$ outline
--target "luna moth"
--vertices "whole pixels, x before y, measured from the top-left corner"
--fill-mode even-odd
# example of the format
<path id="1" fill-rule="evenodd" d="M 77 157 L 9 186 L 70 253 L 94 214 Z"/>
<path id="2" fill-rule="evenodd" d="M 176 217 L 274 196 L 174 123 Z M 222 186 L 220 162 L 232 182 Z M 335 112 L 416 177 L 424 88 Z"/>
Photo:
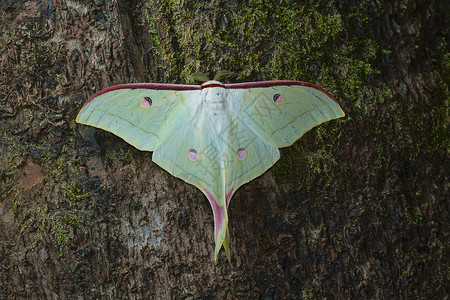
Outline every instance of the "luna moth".
<path id="1" fill-rule="evenodd" d="M 82 107 L 76 119 L 80 123 L 100 128 L 112 132 L 140 150 L 153 151 L 152 160 L 171 174 L 199 188 L 208 199 L 213 211 L 215 245 L 214 260 L 217 264 L 218 253 L 223 245 L 227 257 L 230 262 L 228 222 L 228 208 L 232 197 L 239 187 L 264 173 L 268 169 L 280 158 L 279 148 L 290 146 L 305 133 L 315 126 L 332 119 L 343 117 L 344 112 L 336 101 L 328 92 L 311 83 L 296 81 L 272 81 L 226 84 L 212 79 L 200 85 L 189 85 L 150 83 L 141 83 L 116 85 L 102 90 L 93 95 Z"/>

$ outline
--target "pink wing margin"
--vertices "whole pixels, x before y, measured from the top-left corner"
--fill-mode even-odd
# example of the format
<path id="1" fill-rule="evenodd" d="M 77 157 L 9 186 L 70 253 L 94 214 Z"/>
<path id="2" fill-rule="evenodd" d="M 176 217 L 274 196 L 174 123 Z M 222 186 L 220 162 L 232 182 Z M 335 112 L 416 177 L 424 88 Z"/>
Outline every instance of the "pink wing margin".
<path id="1" fill-rule="evenodd" d="M 175 84 L 153 83 L 131 83 L 129 84 L 122 84 L 113 86 L 103 89 L 99 91 L 93 95 L 84 103 L 83 108 L 90 102 L 95 98 L 99 96 L 108 92 L 120 89 L 148 89 L 171 90 L 197 90 L 201 89 L 201 85 L 189 85 Z"/>
<path id="2" fill-rule="evenodd" d="M 121 89 L 155 89 L 178 90 L 197 90 L 202 89 L 202 85 L 191 85 L 175 84 L 153 83 L 131 83 L 129 84 L 122 84 L 113 86 L 103 89 L 99 91 L 93 95 L 84 103 L 83 108 L 90 102 L 95 98 L 103 94 L 114 90 Z M 324 93 L 332 99 L 338 104 L 339 104 L 332 95 L 322 88 L 314 84 L 306 82 L 289 80 L 275 80 L 273 81 L 249 82 L 243 83 L 239 83 L 225 84 L 224 87 L 230 89 L 241 89 L 250 88 L 267 87 L 279 85 L 298 85 L 310 87 L 318 90 Z"/>
<path id="3" fill-rule="evenodd" d="M 225 87 L 229 89 L 242 89 L 249 88 L 268 87 L 280 85 L 297 85 L 309 87 L 316 89 L 324 93 L 329 97 L 337 104 L 340 105 L 332 95 L 322 88 L 314 84 L 306 82 L 289 80 L 275 80 L 273 81 L 266 81 L 256 82 L 240 83 L 226 84 Z"/>

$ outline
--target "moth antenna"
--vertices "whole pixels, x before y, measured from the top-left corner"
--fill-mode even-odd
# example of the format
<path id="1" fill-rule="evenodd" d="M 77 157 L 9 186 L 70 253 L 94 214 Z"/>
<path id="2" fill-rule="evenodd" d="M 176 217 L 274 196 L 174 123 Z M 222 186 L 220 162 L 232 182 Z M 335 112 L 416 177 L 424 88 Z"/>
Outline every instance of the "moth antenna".
<path id="1" fill-rule="evenodd" d="M 219 81 L 224 78 L 225 78 L 233 74 L 233 72 L 226 70 L 222 70 L 220 71 L 215 75 L 213 80 Z"/>
<path id="2" fill-rule="evenodd" d="M 202 83 L 205 82 L 209 81 L 209 79 L 204 73 L 198 72 L 193 73 L 195 74 L 190 75 L 191 78 L 197 81 L 201 81 Z"/>

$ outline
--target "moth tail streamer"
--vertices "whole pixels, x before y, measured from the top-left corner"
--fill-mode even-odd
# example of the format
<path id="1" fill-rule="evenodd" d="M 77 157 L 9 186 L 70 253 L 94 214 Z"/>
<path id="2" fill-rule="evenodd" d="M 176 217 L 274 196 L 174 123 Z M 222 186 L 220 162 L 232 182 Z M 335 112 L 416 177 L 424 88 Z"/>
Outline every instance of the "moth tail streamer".
<path id="1" fill-rule="evenodd" d="M 219 255 L 220 250 L 223 246 L 225 249 L 225 253 L 227 257 L 228 261 L 230 261 L 230 250 L 229 245 L 227 242 L 227 237 L 228 217 L 226 221 L 225 219 L 221 227 L 218 227 L 216 222 L 215 226 L 216 236 L 215 241 L 216 239 L 216 248 L 214 251 L 214 263 L 217 264 L 217 260 Z"/>
<path id="2" fill-rule="evenodd" d="M 230 264 L 231 264 L 230 247 L 229 230 L 227 227 L 225 239 L 223 243 L 223 247 L 224 247 L 227 259 Z"/>
<path id="3" fill-rule="evenodd" d="M 214 212 L 215 234 L 215 246 L 214 261 L 216 265 L 218 261 L 218 255 L 223 245 L 227 258 L 230 262 L 230 255 L 228 239 L 228 218 L 225 206 L 221 212 L 220 208 L 217 215 L 216 213 L 217 211 Z"/>
<path id="4" fill-rule="evenodd" d="M 215 246 L 214 257 L 215 265 L 218 261 L 218 255 L 222 246 L 225 248 L 226 255 L 228 260 L 230 261 L 230 257 L 228 231 L 228 218 L 226 202 L 226 195 L 216 199 L 208 190 L 204 189 L 206 195 L 211 205 L 213 211 L 214 217 Z"/>

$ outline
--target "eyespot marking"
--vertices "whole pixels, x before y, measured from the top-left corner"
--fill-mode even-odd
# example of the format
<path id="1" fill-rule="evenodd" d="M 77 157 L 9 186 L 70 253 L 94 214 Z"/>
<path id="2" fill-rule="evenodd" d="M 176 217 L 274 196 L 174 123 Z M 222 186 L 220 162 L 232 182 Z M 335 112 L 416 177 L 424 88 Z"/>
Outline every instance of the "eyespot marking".
<path id="1" fill-rule="evenodd" d="M 142 109 L 146 109 L 152 106 L 152 101 L 150 97 L 144 97 L 139 100 L 139 104 Z"/>
<path id="2" fill-rule="evenodd" d="M 192 149 L 191 148 L 188 152 L 188 157 L 189 161 L 193 162 L 197 162 L 198 160 L 198 152 L 196 150 Z"/>
<path id="3" fill-rule="evenodd" d="M 274 103 L 279 104 L 279 105 L 284 104 L 285 99 L 284 98 L 281 94 L 275 94 L 273 97 L 273 99 Z"/>
<path id="4" fill-rule="evenodd" d="M 246 159 L 247 155 L 247 152 L 245 148 L 239 148 L 236 153 L 236 156 L 238 161 L 242 161 Z"/>

